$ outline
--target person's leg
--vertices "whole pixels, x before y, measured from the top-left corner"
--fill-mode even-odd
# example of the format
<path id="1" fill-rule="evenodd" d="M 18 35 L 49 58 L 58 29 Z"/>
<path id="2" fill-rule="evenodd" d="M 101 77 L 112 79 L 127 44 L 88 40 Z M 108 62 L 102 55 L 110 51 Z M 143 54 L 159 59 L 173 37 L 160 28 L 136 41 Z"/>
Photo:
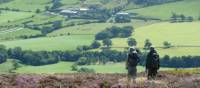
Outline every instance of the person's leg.
<path id="1" fill-rule="evenodd" d="M 137 68 L 136 67 L 132 67 L 134 68 L 131 70 L 133 70 L 132 77 L 132 83 L 136 83 L 137 72 Z"/>
<path id="2" fill-rule="evenodd" d="M 132 84 L 133 74 L 134 74 L 133 67 L 128 67 L 128 83 L 127 81 L 128 88 L 130 88 Z"/>
<path id="3" fill-rule="evenodd" d="M 151 69 L 148 69 L 147 73 L 148 75 L 147 74 L 147 79 L 150 80 L 151 78 Z"/>
<path id="4" fill-rule="evenodd" d="M 153 79 L 154 77 L 154 69 L 151 68 L 150 71 L 150 78 Z"/>
<path id="5" fill-rule="evenodd" d="M 153 78 L 155 79 L 157 75 L 157 69 L 153 69 Z"/>
<path id="6" fill-rule="evenodd" d="M 135 79 L 136 79 L 137 73 L 137 68 L 135 67 L 133 67 L 133 71 L 132 78 Z"/>
<path id="7" fill-rule="evenodd" d="M 128 71 L 128 78 L 127 79 L 129 83 L 131 80 L 132 75 L 131 74 L 131 70 L 129 66 Z"/>

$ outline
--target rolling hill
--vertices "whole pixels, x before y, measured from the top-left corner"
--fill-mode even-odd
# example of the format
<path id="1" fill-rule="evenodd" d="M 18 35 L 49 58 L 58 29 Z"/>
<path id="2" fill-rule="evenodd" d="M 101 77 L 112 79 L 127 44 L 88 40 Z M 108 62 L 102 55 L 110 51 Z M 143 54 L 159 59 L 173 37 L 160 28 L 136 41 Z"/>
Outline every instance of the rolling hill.
<path id="1" fill-rule="evenodd" d="M 0 5 L 0 8 L 4 8 L 17 9 L 25 11 L 34 11 L 32 12 L 36 11 L 36 9 L 44 10 L 45 8 L 45 6 L 51 6 L 51 0 L 15 0 L 11 1 L 7 3 L 5 3 Z"/>
<path id="2" fill-rule="evenodd" d="M 166 41 L 170 42 L 173 46 L 199 46 L 200 44 L 199 36 L 200 32 L 199 30 L 200 26 L 199 27 L 199 22 L 185 23 L 171 23 L 166 22 L 162 23 L 157 23 L 150 25 L 142 27 L 136 29 L 135 32 L 132 37 L 135 38 L 138 43 L 138 47 L 142 47 L 144 46 L 144 42 L 146 39 L 150 39 L 154 46 L 161 47 L 163 46 L 163 42 Z M 172 47 L 174 48 L 166 49 L 158 49 L 162 56 L 163 55 L 167 54 L 171 56 L 175 56 L 190 55 L 200 55 L 198 52 L 200 51 L 200 47 Z M 119 38 L 115 39 L 113 39 L 113 47 L 122 47 L 127 46 L 127 42 L 126 44 L 127 39 Z"/>
<path id="3" fill-rule="evenodd" d="M 20 40 L 8 41 L 4 42 L 0 42 L 0 44 L 2 44 L 10 48 L 17 47 L 22 47 L 22 49 L 27 50 L 31 50 L 38 51 L 45 50 L 49 51 L 54 50 L 75 50 L 78 45 L 90 45 L 93 40 L 94 40 L 94 36 L 93 35 L 89 35 L 82 37 L 84 36 L 79 35 L 76 35 L 72 36 L 67 36 L 51 37 L 45 37 L 30 39 Z"/>
<path id="4" fill-rule="evenodd" d="M 182 0 L 184 1 L 179 1 L 171 3 L 169 3 L 158 5 L 146 7 L 139 9 L 127 10 L 126 12 L 134 13 L 138 13 L 139 16 L 149 17 L 154 18 L 158 18 L 162 20 L 169 20 L 172 15 L 172 13 L 179 14 L 179 15 L 182 14 L 186 16 L 191 16 L 195 18 L 193 19 L 197 19 L 197 18 L 200 14 L 200 10 L 199 5 L 200 1 L 198 0 Z"/>

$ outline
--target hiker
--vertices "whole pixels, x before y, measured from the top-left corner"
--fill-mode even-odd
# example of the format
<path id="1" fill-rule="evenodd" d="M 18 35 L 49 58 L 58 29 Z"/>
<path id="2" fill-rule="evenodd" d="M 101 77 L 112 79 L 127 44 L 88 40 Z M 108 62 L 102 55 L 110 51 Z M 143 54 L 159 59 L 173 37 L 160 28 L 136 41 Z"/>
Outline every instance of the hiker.
<path id="1" fill-rule="evenodd" d="M 154 47 L 152 47 L 154 46 L 150 47 L 150 51 L 147 56 L 146 63 L 146 71 L 148 75 L 147 74 L 148 77 L 146 78 L 151 79 L 155 79 L 156 76 L 160 67 L 159 55 L 158 54 Z"/>
<path id="2" fill-rule="evenodd" d="M 135 80 L 136 78 L 137 72 L 137 68 L 136 67 L 140 60 L 137 49 L 134 47 L 130 47 L 132 48 L 129 48 L 128 58 L 126 62 L 126 68 L 128 71 L 128 81 L 132 80 L 131 79 L 131 78 Z"/>

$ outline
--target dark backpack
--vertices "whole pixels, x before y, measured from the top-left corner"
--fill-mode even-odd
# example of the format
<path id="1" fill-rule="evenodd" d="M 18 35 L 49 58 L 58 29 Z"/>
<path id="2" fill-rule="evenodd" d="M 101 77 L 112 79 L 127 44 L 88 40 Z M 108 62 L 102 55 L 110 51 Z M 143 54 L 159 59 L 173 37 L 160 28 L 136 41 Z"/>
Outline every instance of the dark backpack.
<path id="1" fill-rule="evenodd" d="M 128 60 L 129 66 L 137 66 L 139 59 L 139 57 L 137 53 L 133 53 L 128 55 Z"/>
<path id="2" fill-rule="evenodd" d="M 156 53 L 152 53 L 152 60 L 151 58 L 152 62 L 152 66 L 150 66 L 154 69 L 159 69 L 160 64 L 159 59 L 159 55 Z"/>

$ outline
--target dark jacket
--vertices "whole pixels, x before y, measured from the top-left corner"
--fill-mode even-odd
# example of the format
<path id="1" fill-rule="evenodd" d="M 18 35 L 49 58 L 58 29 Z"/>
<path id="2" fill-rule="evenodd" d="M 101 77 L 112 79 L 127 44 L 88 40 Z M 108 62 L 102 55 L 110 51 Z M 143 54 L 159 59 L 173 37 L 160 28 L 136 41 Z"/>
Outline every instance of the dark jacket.
<path id="1" fill-rule="evenodd" d="M 159 69 L 160 67 L 160 63 L 159 56 L 155 50 L 151 50 L 148 54 L 147 56 L 146 63 L 146 69 Z"/>
<path id="2" fill-rule="evenodd" d="M 131 66 L 132 67 L 137 66 L 137 65 L 140 61 L 140 59 L 137 53 L 129 53 L 128 56 L 127 62 L 127 66 Z"/>

